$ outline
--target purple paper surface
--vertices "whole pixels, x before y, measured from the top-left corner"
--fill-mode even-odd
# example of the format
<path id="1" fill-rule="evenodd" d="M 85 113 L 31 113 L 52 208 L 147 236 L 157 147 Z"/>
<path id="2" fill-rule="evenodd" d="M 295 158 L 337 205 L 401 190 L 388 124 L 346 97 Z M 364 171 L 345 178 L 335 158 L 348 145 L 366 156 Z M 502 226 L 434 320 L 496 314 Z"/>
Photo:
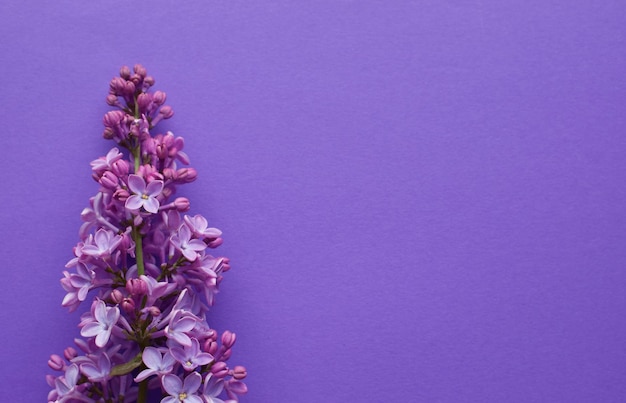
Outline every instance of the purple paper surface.
<path id="1" fill-rule="evenodd" d="M 2 246 L 0 402 L 45 402 L 48 355 L 62 352 L 78 334 L 79 315 L 62 309 L 61 273 L 78 239 L 79 215 L 99 186 L 90 177 L 89 162 L 107 152 L 114 144 L 101 138 L 107 84 L 123 64 L 143 63 L 176 112 L 162 127 L 186 138 L 186 150 L 200 178 L 180 191 L 192 201 L 191 213 L 201 213 L 224 232 L 225 243 L 218 251 L 232 260 L 209 322 L 219 330 L 232 329 L 238 337 L 232 361 L 247 366 L 248 402 L 625 402 L 626 394 L 626 3 L 622 1 L 287 1 L 87 2 L 61 0 L 0 2 L 0 88 L 3 168 L 0 217 Z"/>

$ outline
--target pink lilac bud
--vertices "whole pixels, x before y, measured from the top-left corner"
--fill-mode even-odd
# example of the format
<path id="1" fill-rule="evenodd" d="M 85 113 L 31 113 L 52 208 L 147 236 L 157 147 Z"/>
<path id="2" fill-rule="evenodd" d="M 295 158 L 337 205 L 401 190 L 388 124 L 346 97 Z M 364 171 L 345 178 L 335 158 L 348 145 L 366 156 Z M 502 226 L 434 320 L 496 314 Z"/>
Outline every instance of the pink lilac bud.
<path id="1" fill-rule="evenodd" d="M 163 116 L 163 119 L 167 119 L 171 118 L 174 114 L 174 112 L 170 106 L 169 105 L 165 105 L 160 108 L 159 114 Z"/>
<path id="2" fill-rule="evenodd" d="M 147 72 L 146 68 L 140 64 L 135 64 L 133 69 L 135 73 L 142 77 L 142 78 L 146 76 Z"/>
<path id="3" fill-rule="evenodd" d="M 133 84 L 137 85 L 142 81 L 142 77 L 137 74 L 132 74 L 129 79 L 129 81 L 135 83 Z"/>
<path id="4" fill-rule="evenodd" d="M 146 86 L 149 87 L 153 86 L 155 82 L 155 81 L 154 77 L 150 76 L 146 76 L 143 81 Z"/>
<path id="5" fill-rule="evenodd" d="M 188 199 L 184 197 L 179 197 L 175 199 L 174 204 L 178 212 L 184 212 L 188 211 L 190 207 L 190 203 Z"/>
<path id="6" fill-rule="evenodd" d="M 146 112 L 152 102 L 152 98 L 150 94 L 146 93 L 142 93 L 138 95 L 137 99 L 137 103 L 139 107 L 141 112 Z"/>
<path id="7" fill-rule="evenodd" d="M 131 72 L 128 66 L 123 66 L 120 70 L 120 77 L 127 79 L 130 77 Z"/>
<path id="8" fill-rule="evenodd" d="M 153 306 L 149 306 L 151 307 L 146 308 L 150 315 L 154 317 L 157 317 L 161 315 L 161 310 L 157 307 Z"/>
<path id="9" fill-rule="evenodd" d="M 117 95 L 113 94 L 109 94 L 106 98 L 106 103 L 111 106 L 118 106 L 119 104 L 118 98 Z"/>
<path id="10" fill-rule="evenodd" d="M 218 349 L 218 345 L 216 341 L 209 339 L 207 340 L 206 340 L 203 346 L 204 351 L 214 356 Z"/>
<path id="11" fill-rule="evenodd" d="M 247 376 L 247 372 L 245 367 L 241 366 L 235 366 L 232 371 L 232 375 L 234 379 L 238 380 L 242 380 L 243 379 Z"/>
<path id="12" fill-rule="evenodd" d="M 156 153 L 157 157 L 161 160 L 165 160 L 168 156 L 168 150 L 166 145 L 161 143 L 156 145 Z M 174 171 L 170 168 L 165 168 L 171 171 Z"/>
<path id="13" fill-rule="evenodd" d="M 132 82 L 134 81 L 126 81 L 125 86 L 125 92 L 130 95 L 134 94 L 136 88 L 134 83 Z"/>
<path id="14" fill-rule="evenodd" d="M 155 91 L 153 95 L 153 102 L 158 105 L 160 106 L 164 104 L 166 100 L 166 93 L 161 91 Z"/>
<path id="15" fill-rule="evenodd" d="M 221 354 L 220 358 L 222 361 L 226 361 L 231 357 L 232 353 L 232 349 L 227 349 Z"/>
<path id="16" fill-rule="evenodd" d="M 165 168 L 164 170 L 163 168 L 163 173 L 164 179 L 169 180 L 175 179 L 176 175 L 176 171 L 174 169 L 170 168 Z"/>
<path id="17" fill-rule="evenodd" d="M 115 191 L 118 187 L 118 178 L 115 174 L 110 171 L 106 171 L 102 176 L 99 181 L 100 184 L 104 187 L 113 191 Z"/>
<path id="18" fill-rule="evenodd" d="M 133 300 L 130 298 L 124 298 L 121 304 L 120 304 L 122 308 L 126 313 L 130 313 L 134 312 L 135 308 L 135 304 Z"/>
<path id="19" fill-rule="evenodd" d="M 116 289 L 111 292 L 110 298 L 113 303 L 118 304 L 122 302 L 124 298 L 123 294 L 117 289 Z"/>
<path id="20" fill-rule="evenodd" d="M 228 369 L 227 364 L 221 361 L 220 361 L 213 364 L 210 369 L 211 373 L 215 376 L 219 378 L 223 378 L 227 376 L 228 374 Z"/>
<path id="21" fill-rule="evenodd" d="M 51 369 L 58 371 L 62 371 L 65 367 L 65 363 L 61 357 L 55 354 L 53 354 L 48 361 L 48 364 Z"/>
<path id="22" fill-rule="evenodd" d="M 228 349 L 232 347 L 235 343 L 236 339 L 236 334 L 230 331 L 226 330 L 222 335 L 221 339 L 222 343 L 223 346 Z"/>
<path id="23" fill-rule="evenodd" d="M 134 296 L 138 296 L 145 295 L 148 291 L 148 287 L 146 283 L 142 280 L 138 278 L 134 278 L 127 281 L 126 285 L 126 289 L 130 294 Z"/>
<path id="24" fill-rule="evenodd" d="M 216 248 L 222 244 L 223 243 L 223 239 L 220 237 L 213 239 L 208 242 L 207 245 L 210 248 Z M 227 269 L 226 269 L 222 271 L 227 271 Z"/>
<path id="25" fill-rule="evenodd" d="M 125 117 L 124 113 L 123 112 L 118 110 L 113 110 L 115 111 L 110 111 L 105 114 L 103 118 L 103 123 L 105 127 L 111 127 L 111 128 L 115 127 L 120 124 L 120 123 Z"/>
<path id="26" fill-rule="evenodd" d="M 67 347 L 64 351 L 64 356 L 67 360 L 71 360 L 77 356 L 78 354 L 76 350 L 72 347 Z"/>
<path id="27" fill-rule="evenodd" d="M 113 198 L 121 202 L 125 202 L 128 198 L 130 195 L 128 191 L 120 188 L 115 191 L 113 195 Z"/>
<path id="28" fill-rule="evenodd" d="M 129 164 L 126 160 L 120 159 L 112 164 L 111 169 L 112 172 L 118 177 L 122 177 L 128 175 L 130 168 Z"/>
<path id="29" fill-rule="evenodd" d="M 112 140 L 114 137 L 114 132 L 111 128 L 107 127 L 106 127 L 103 132 L 103 138 L 104 138 L 108 140 Z"/>
<path id="30" fill-rule="evenodd" d="M 118 77 L 114 77 L 111 81 L 109 85 L 110 89 L 110 93 L 114 95 L 123 95 L 126 89 L 126 81 L 122 78 Z"/>
<path id="31" fill-rule="evenodd" d="M 197 177 L 197 171 L 193 168 L 183 168 L 176 171 L 176 180 L 183 183 L 189 183 L 194 181 Z"/>

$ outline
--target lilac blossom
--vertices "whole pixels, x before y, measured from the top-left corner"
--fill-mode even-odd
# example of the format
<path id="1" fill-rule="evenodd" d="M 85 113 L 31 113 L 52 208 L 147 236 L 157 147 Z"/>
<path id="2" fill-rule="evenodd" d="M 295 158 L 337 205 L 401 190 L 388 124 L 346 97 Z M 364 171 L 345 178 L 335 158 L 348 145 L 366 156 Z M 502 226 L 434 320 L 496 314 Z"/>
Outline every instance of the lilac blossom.
<path id="1" fill-rule="evenodd" d="M 190 313 L 181 310 L 177 310 L 172 317 L 165 329 L 165 333 L 168 338 L 171 339 L 184 346 L 191 346 L 192 343 L 191 339 L 187 333 L 192 331 L 199 319 Z"/>
<path id="2" fill-rule="evenodd" d="M 142 356 L 142 360 L 148 369 L 143 370 L 134 378 L 135 382 L 139 382 L 153 375 L 164 375 L 170 373 L 173 369 L 174 365 L 176 361 L 170 353 L 166 352 L 162 355 L 158 349 L 153 347 L 146 347 L 143 352 Z"/>
<path id="3" fill-rule="evenodd" d="M 111 255 L 118 246 L 122 240 L 122 237 L 113 233 L 113 232 L 106 229 L 100 228 L 95 234 L 93 238 L 93 243 L 85 244 L 82 248 L 82 254 L 95 257 L 102 257 Z"/>
<path id="4" fill-rule="evenodd" d="M 92 178 L 100 185 L 82 213 L 78 241 L 61 280 L 65 294 L 61 304 L 72 312 L 93 293 L 90 310 L 81 316 L 79 326 L 81 337 L 74 340 L 77 348 L 67 347 L 62 355 L 53 354 L 47 364 L 58 374 L 45 376 L 50 389 L 47 401 L 56 403 L 87 402 L 129 402 L 146 403 L 149 395 L 160 396 L 161 402 L 216 403 L 232 402 L 248 390 L 242 381 L 247 373 L 244 367 L 227 365 L 235 339 L 234 333 L 226 331 L 221 335 L 208 325 L 207 318 L 223 275 L 230 267 L 228 258 L 206 255 L 206 249 L 218 247 L 222 243 L 221 230 L 209 226 L 206 218 L 201 215 L 182 215 L 192 207 L 188 198 L 176 196 L 177 187 L 194 181 L 199 173 L 189 165 L 189 156 L 183 151 L 184 140 L 168 131 L 165 135 L 151 133 L 160 120 L 172 118 L 174 112 L 166 102 L 165 92 L 150 90 L 155 81 L 140 64 L 132 68 L 122 67 L 119 76 L 111 80 L 106 102 L 116 110 L 105 113 L 103 137 L 117 143 L 107 154 L 91 162 Z"/>
<path id="5" fill-rule="evenodd" d="M 111 369 L 111 362 L 109 358 L 106 353 L 102 352 L 96 356 L 92 356 L 90 362 L 81 363 L 80 368 L 81 372 L 92 382 L 102 382 L 108 380 Z"/>
<path id="6" fill-rule="evenodd" d="M 112 331 L 120 316 L 120 310 L 116 307 L 107 307 L 104 301 L 100 300 L 96 300 L 92 305 L 92 313 L 93 317 L 87 320 L 84 324 L 81 330 L 81 335 L 85 337 L 91 337 L 96 336 L 95 342 L 98 347 L 102 347 L 105 346 L 109 339 Z"/>
<path id="7" fill-rule="evenodd" d="M 170 241 L 173 247 L 180 252 L 187 260 L 192 261 L 196 260 L 198 256 L 198 252 L 200 252 L 206 249 L 206 244 L 200 240 L 191 238 L 192 235 L 190 230 L 186 225 L 181 225 L 176 234 L 171 237 Z"/>
<path id="8" fill-rule="evenodd" d="M 191 338 L 191 346 L 175 347 L 169 348 L 172 355 L 182 366 L 187 371 L 193 371 L 196 367 L 208 364 L 213 360 L 213 356 L 201 350 L 198 340 L 195 338 Z"/>
<path id="9" fill-rule="evenodd" d="M 170 374 L 165 375 L 162 379 L 163 388 L 170 396 L 163 399 L 160 403 L 203 403 L 202 398 L 195 394 L 201 385 L 202 380 L 200 375 L 196 372 L 192 372 L 182 381 L 178 376 Z"/>
<path id="10" fill-rule="evenodd" d="M 79 372 L 79 367 L 75 364 L 71 364 L 73 365 L 68 366 L 65 372 L 64 376 L 56 378 L 55 383 L 55 387 L 57 394 L 57 396 L 61 398 L 65 396 L 70 395 L 74 390 L 77 384 Z"/>
<path id="11" fill-rule="evenodd" d="M 138 210 L 142 207 L 147 211 L 151 213 L 157 213 L 159 208 L 160 204 L 156 197 L 160 195 L 163 189 L 164 184 L 163 181 L 155 180 L 146 185 L 145 181 L 141 176 L 132 174 L 128 178 L 128 186 L 133 194 L 126 199 L 125 207 L 130 210 Z"/>
<path id="12" fill-rule="evenodd" d="M 203 238 L 217 238 L 221 236 L 222 232 L 216 228 L 208 227 L 208 222 L 203 216 L 198 214 L 192 217 L 185 215 L 184 218 L 185 223 L 188 225 L 194 235 Z"/>

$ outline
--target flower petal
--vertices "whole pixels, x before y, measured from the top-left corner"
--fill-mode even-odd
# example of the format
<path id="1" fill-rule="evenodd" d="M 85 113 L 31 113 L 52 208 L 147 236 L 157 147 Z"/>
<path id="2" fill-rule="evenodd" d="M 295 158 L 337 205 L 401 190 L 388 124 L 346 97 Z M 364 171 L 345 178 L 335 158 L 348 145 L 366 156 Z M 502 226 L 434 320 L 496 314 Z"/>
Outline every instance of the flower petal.
<path id="1" fill-rule="evenodd" d="M 144 199 L 143 202 L 143 206 L 145 210 L 151 213 L 157 213 L 159 208 L 160 204 L 157 199 L 153 197 L 149 197 L 148 199 Z"/>
<path id="2" fill-rule="evenodd" d="M 178 395 L 182 390 L 183 385 L 181 380 L 175 375 L 171 374 L 165 374 L 162 379 L 162 385 L 165 390 L 169 394 L 173 396 Z"/>
<path id="3" fill-rule="evenodd" d="M 141 195 L 145 192 L 146 188 L 146 184 L 144 180 L 141 176 L 133 174 L 131 174 L 128 178 L 128 185 L 130 190 L 135 194 Z"/>

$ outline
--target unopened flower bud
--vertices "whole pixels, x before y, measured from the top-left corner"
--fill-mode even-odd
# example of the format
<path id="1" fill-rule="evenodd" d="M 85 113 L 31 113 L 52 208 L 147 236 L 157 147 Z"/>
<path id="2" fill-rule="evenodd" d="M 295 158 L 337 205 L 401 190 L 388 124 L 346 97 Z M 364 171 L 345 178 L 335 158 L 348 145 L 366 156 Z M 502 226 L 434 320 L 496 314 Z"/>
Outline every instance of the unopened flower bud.
<path id="1" fill-rule="evenodd" d="M 165 168 L 163 171 L 163 173 L 164 179 L 168 180 L 175 179 L 176 175 L 176 171 L 174 169 L 170 168 Z"/>
<path id="2" fill-rule="evenodd" d="M 124 113 L 121 111 L 117 110 L 113 110 L 106 113 L 103 118 L 103 123 L 105 127 L 110 127 L 112 128 L 118 125 L 124 118 Z"/>
<path id="3" fill-rule="evenodd" d="M 223 243 L 223 239 L 220 237 L 212 239 L 206 245 L 210 248 L 216 248 L 222 244 Z M 222 271 L 227 271 L 227 269 L 226 269 Z"/>
<path id="4" fill-rule="evenodd" d="M 150 307 L 148 307 L 147 310 L 151 316 L 156 317 L 160 315 L 161 315 L 161 311 L 158 307 L 152 306 Z"/>
<path id="5" fill-rule="evenodd" d="M 116 289 L 112 291 L 110 297 L 112 302 L 116 304 L 118 304 L 122 302 L 124 298 L 123 294 L 117 289 Z"/>
<path id="6" fill-rule="evenodd" d="M 146 283 L 141 279 L 137 278 L 134 278 L 127 281 L 126 285 L 126 289 L 130 294 L 134 296 L 138 296 L 145 295 L 148 291 L 148 287 Z"/>
<path id="7" fill-rule="evenodd" d="M 113 198 L 121 202 L 125 202 L 126 200 L 130 195 L 128 191 L 124 189 L 120 188 L 115 191 L 113 195 Z"/>
<path id="8" fill-rule="evenodd" d="M 184 197 L 179 197 L 174 200 L 174 204 L 178 212 L 184 212 L 188 211 L 190 207 L 190 203 L 188 199 Z"/>
<path id="9" fill-rule="evenodd" d="M 197 177 L 197 171 L 193 168 L 182 168 L 176 171 L 176 180 L 183 183 L 189 183 L 194 181 Z"/>
<path id="10" fill-rule="evenodd" d="M 148 108 L 151 102 L 152 102 L 152 98 L 150 94 L 146 93 L 142 93 L 138 95 L 137 99 L 137 103 L 140 109 L 140 110 L 145 112 Z"/>
<path id="11" fill-rule="evenodd" d="M 114 162 L 111 166 L 111 170 L 117 177 L 121 177 L 126 176 L 129 172 L 129 164 L 126 160 L 122 159 L 119 160 Z"/>
<path id="12" fill-rule="evenodd" d="M 130 313 L 134 312 L 135 309 L 135 305 L 134 301 L 130 298 L 124 298 L 121 304 L 120 304 L 122 308 L 125 312 L 130 314 Z"/>
<path id="13" fill-rule="evenodd" d="M 111 106 L 117 106 L 119 102 L 118 103 L 118 99 L 117 95 L 113 94 L 109 94 L 106 98 L 106 103 Z"/>
<path id="14" fill-rule="evenodd" d="M 120 77 L 124 79 L 128 79 L 130 76 L 131 72 L 128 66 L 123 66 L 120 70 Z"/>
<path id="15" fill-rule="evenodd" d="M 118 178 L 115 174 L 110 171 L 106 171 L 102 176 L 99 181 L 99 182 L 102 186 L 106 188 L 115 191 L 118 187 Z"/>
<path id="16" fill-rule="evenodd" d="M 166 93 L 162 91 L 155 91 L 153 95 L 153 102 L 160 106 L 164 104 L 166 100 Z"/>
<path id="17" fill-rule="evenodd" d="M 164 119 L 168 119 L 172 117 L 174 114 L 174 112 L 172 108 L 168 105 L 165 105 L 160 108 L 159 112 L 163 117 Z"/>
<path id="18" fill-rule="evenodd" d="M 238 380 L 242 380 L 243 379 L 247 376 L 247 372 L 245 367 L 241 366 L 235 366 L 232 371 L 232 375 L 234 379 Z"/>
<path id="19" fill-rule="evenodd" d="M 124 93 L 126 86 L 126 81 L 122 78 L 118 77 L 114 77 L 111 81 L 109 85 L 110 89 L 110 93 L 114 95 L 120 95 Z"/>
<path id="20" fill-rule="evenodd" d="M 126 93 L 131 95 L 134 94 L 136 88 L 134 83 L 132 82 L 134 81 L 126 81 L 125 86 L 125 91 Z"/>
<path id="21" fill-rule="evenodd" d="M 133 69 L 135 73 L 142 77 L 142 78 L 146 76 L 147 72 L 146 68 L 140 64 L 135 64 Z"/>
<path id="22" fill-rule="evenodd" d="M 228 369 L 227 364 L 221 361 L 218 361 L 211 366 L 210 370 L 213 375 L 219 378 L 223 378 L 228 375 Z"/>
<path id="23" fill-rule="evenodd" d="M 245 383 L 242 382 L 237 380 L 230 379 L 224 383 L 224 386 L 227 391 L 228 396 L 234 399 L 235 395 L 241 395 L 247 393 L 248 389 Z"/>
<path id="24" fill-rule="evenodd" d="M 232 349 L 227 349 L 221 354 L 220 359 L 224 361 L 227 361 L 230 357 L 232 354 Z"/>
<path id="25" fill-rule="evenodd" d="M 107 127 L 106 127 L 103 132 L 103 138 L 109 140 L 110 140 L 114 138 L 114 132 L 111 128 Z"/>
<path id="26" fill-rule="evenodd" d="M 209 339 L 207 340 L 206 340 L 203 347 L 204 347 L 204 351 L 214 356 L 218 349 L 218 345 L 216 341 Z"/>
<path id="27" fill-rule="evenodd" d="M 149 87 L 153 86 L 155 82 L 155 81 L 154 77 L 150 76 L 146 76 L 143 81 L 145 85 L 147 85 Z"/>
<path id="28" fill-rule="evenodd" d="M 223 346 L 228 349 L 232 347 L 235 343 L 236 339 L 236 334 L 230 331 L 226 330 L 222 335 L 221 339 L 222 343 Z"/>
<path id="29" fill-rule="evenodd" d="M 67 347 L 64 351 L 64 357 L 69 361 L 76 357 L 78 354 L 76 350 L 72 347 Z"/>
<path id="30" fill-rule="evenodd" d="M 51 369 L 58 371 L 62 371 L 65 367 L 65 363 L 61 357 L 55 354 L 53 354 L 48 361 L 48 364 Z"/>

